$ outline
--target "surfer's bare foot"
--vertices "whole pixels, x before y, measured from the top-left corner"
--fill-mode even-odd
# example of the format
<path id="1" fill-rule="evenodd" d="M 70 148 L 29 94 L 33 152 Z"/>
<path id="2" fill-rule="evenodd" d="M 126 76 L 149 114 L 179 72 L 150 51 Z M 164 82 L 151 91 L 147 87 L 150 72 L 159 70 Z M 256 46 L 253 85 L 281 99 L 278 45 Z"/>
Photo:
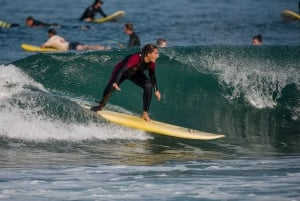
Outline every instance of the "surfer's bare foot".
<path id="1" fill-rule="evenodd" d="M 148 112 L 146 112 L 144 111 L 142 115 L 142 119 L 146 120 L 144 121 L 150 122 L 151 120 L 149 116 Z"/>

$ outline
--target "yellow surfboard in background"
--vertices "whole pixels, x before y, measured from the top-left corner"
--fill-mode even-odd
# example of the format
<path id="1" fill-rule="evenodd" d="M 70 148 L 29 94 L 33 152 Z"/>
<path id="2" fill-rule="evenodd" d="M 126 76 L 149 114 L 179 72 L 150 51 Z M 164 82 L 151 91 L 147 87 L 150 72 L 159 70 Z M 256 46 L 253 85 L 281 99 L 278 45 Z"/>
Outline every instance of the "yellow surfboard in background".
<path id="1" fill-rule="evenodd" d="M 28 44 L 22 44 L 21 47 L 23 50 L 31 52 L 58 52 L 60 51 L 54 48 L 41 48 L 41 47 Z"/>
<path id="2" fill-rule="evenodd" d="M 124 16 L 125 14 L 125 12 L 121 10 L 119 11 L 118 11 L 106 17 L 100 18 L 99 18 L 92 20 L 92 22 L 97 23 L 102 23 L 110 21 L 115 21 L 120 18 Z"/>
<path id="3" fill-rule="evenodd" d="M 288 20 L 300 20 L 300 15 L 297 13 L 290 10 L 283 10 L 281 15 L 283 19 Z"/>

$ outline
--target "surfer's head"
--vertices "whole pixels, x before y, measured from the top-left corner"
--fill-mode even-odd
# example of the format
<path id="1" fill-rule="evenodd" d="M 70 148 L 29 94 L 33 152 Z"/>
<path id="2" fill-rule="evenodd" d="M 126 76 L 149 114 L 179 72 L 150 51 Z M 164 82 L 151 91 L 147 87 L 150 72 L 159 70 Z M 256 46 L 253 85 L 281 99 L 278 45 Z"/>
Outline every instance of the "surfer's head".
<path id="1" fill-rule="evenodd" d="M 260 34 L 257 35 L 252 38 L 252 44 L 255 45 L 262 45 L 262 35 Z"/>
<path id="2" fill-rule="evenodd" d="M 156 45 L 152 44 L 148 44 L 144 46 L 142 50 L 141 55 L 145 62 L 147 63 L 151 61 L 151 62 L 155 63 L 156 60 L 159 56 L 158 47 Z"/>
<path id="3" fill-rule="evenodd" d="M 56 30 L 53 28 L 52 28 L 48 30 L 48 36 L 49 38 L 55 35 L 56 35 Z"/>
<path id="4" fill-rule="evenodd" d="M 101 0 L 95 0 L 94 5 L 94 6 L 98 4 L 99 6 L 103 5 L 104 2 Z"/>

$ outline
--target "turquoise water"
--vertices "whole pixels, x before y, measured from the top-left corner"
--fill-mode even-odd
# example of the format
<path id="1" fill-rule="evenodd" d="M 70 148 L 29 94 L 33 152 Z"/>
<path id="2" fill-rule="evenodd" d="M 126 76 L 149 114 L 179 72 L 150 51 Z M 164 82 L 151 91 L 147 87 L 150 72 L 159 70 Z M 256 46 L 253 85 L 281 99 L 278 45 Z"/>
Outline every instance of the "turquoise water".
<path id="1" fill-rule="evenodd" d="M 122 1 L 105 1 L 104 10 L 108 13 L 118 10 L 126 10 L 126 16 L 119 22 L 103 24 L 91 24 L 90 30 L 79 30 L 71 27 L 85 24 L 77 20 L 89 2 L 55 1 L 3 2 L 0 20 L 23 24 L 20 28 L 0 29 L 0 133 L 0 200 L 275 200 L 298 200 L 300 196 L 300 139 L 300 72 L 299 23 L 282 21 L 279 13 L 285 9 L 297 11 L 297 1 L 185 1 L 155 1 L 149 2 L 136 0 Z M 224 139 L 209 141 L 196 141 L 167 137 L 135 130 L 112 124 L 81 108 L 78 104 L 83 103 L 95 104 L 101 97 L 102 91 L 114 65 L 125 56 L 140 49 L 118 49 L 117 42 L 127 43 L 127 37 L 122 31 L 123 23 L 130 21 L 134 23 L 143 43 L 155 42 L 158 37 L 167 38 L 170 47 L 160 50 L 160 57 L 157 62 L 157 82 L 163 98 L 159 102 L 153 99 L 150 108 L 151 118 L 209 132 L 226 134 Z M 43 21 L 62 23 L 64 27 L 59 28 L 58 32 L 68 39 L 91 44 L 101 44 L 113 46 L 112 50 L 96 52 L 78 52 L 37 54 L 24 52 L 19 48 L 21 43 L 41 44 L 47 38 L 47 28 L 31 29 L 24 26 L 24 20 L 29 14 Z M 141 97 L 142 91 L 129 82 L 123 82 L 121 91 L 114 94 L 108 106 L 110 109 L 140 115 L 142 106 Z M 262 32 L 265 44 L 260 47 L 251 46 L 251 37 Z M 14 11 L 15 15 L 8 15 Z"/>

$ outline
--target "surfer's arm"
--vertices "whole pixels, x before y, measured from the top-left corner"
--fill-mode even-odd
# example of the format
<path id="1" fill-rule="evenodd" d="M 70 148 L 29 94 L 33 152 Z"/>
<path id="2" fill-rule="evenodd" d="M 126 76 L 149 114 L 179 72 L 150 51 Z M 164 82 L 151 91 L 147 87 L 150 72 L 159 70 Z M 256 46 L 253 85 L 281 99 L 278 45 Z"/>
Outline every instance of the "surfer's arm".
<path id="1" fill-rule="evenodd" d="M 156 81 L 155 71 L 151 70 L 149 70 L 149 75 L 154 91 L 155 95 L 157 98 L 157 100 L 160 100 L 161 99 L 161 95 L 159 90 L 158 89 Z"/>
<path id="2" fill-rule="evenodd" d="M 104 17 L 108 17 L 107 16 L 103 11 L 102 8 L 99 8 L 98 12 Z"/>
<path id="3" fill-rule="evenodd" d="M 153 87 L 154 91 L 157 91 L 158 89 L 156 79 L 155 71 L 151 70 L 149 70 L 149 76 Z"/>
<path id="4" fill-rule="evenodd" d="M 47 40 L 44 44 L 41 45 L 42 48 L 51 47 L 52 47 L 52 41 L 49 40 L 51 39 Z"/>
<path id="5" fill-rule="evenodd" d="M 120 90 L 119 85 L 121 80 L 125 73 L 127 69 L 127 67 L 128 66 L 124 65 L 116 72 L 115 78 L 115 82 L 114 80 L 113 86 L 116 90 Z"/>

